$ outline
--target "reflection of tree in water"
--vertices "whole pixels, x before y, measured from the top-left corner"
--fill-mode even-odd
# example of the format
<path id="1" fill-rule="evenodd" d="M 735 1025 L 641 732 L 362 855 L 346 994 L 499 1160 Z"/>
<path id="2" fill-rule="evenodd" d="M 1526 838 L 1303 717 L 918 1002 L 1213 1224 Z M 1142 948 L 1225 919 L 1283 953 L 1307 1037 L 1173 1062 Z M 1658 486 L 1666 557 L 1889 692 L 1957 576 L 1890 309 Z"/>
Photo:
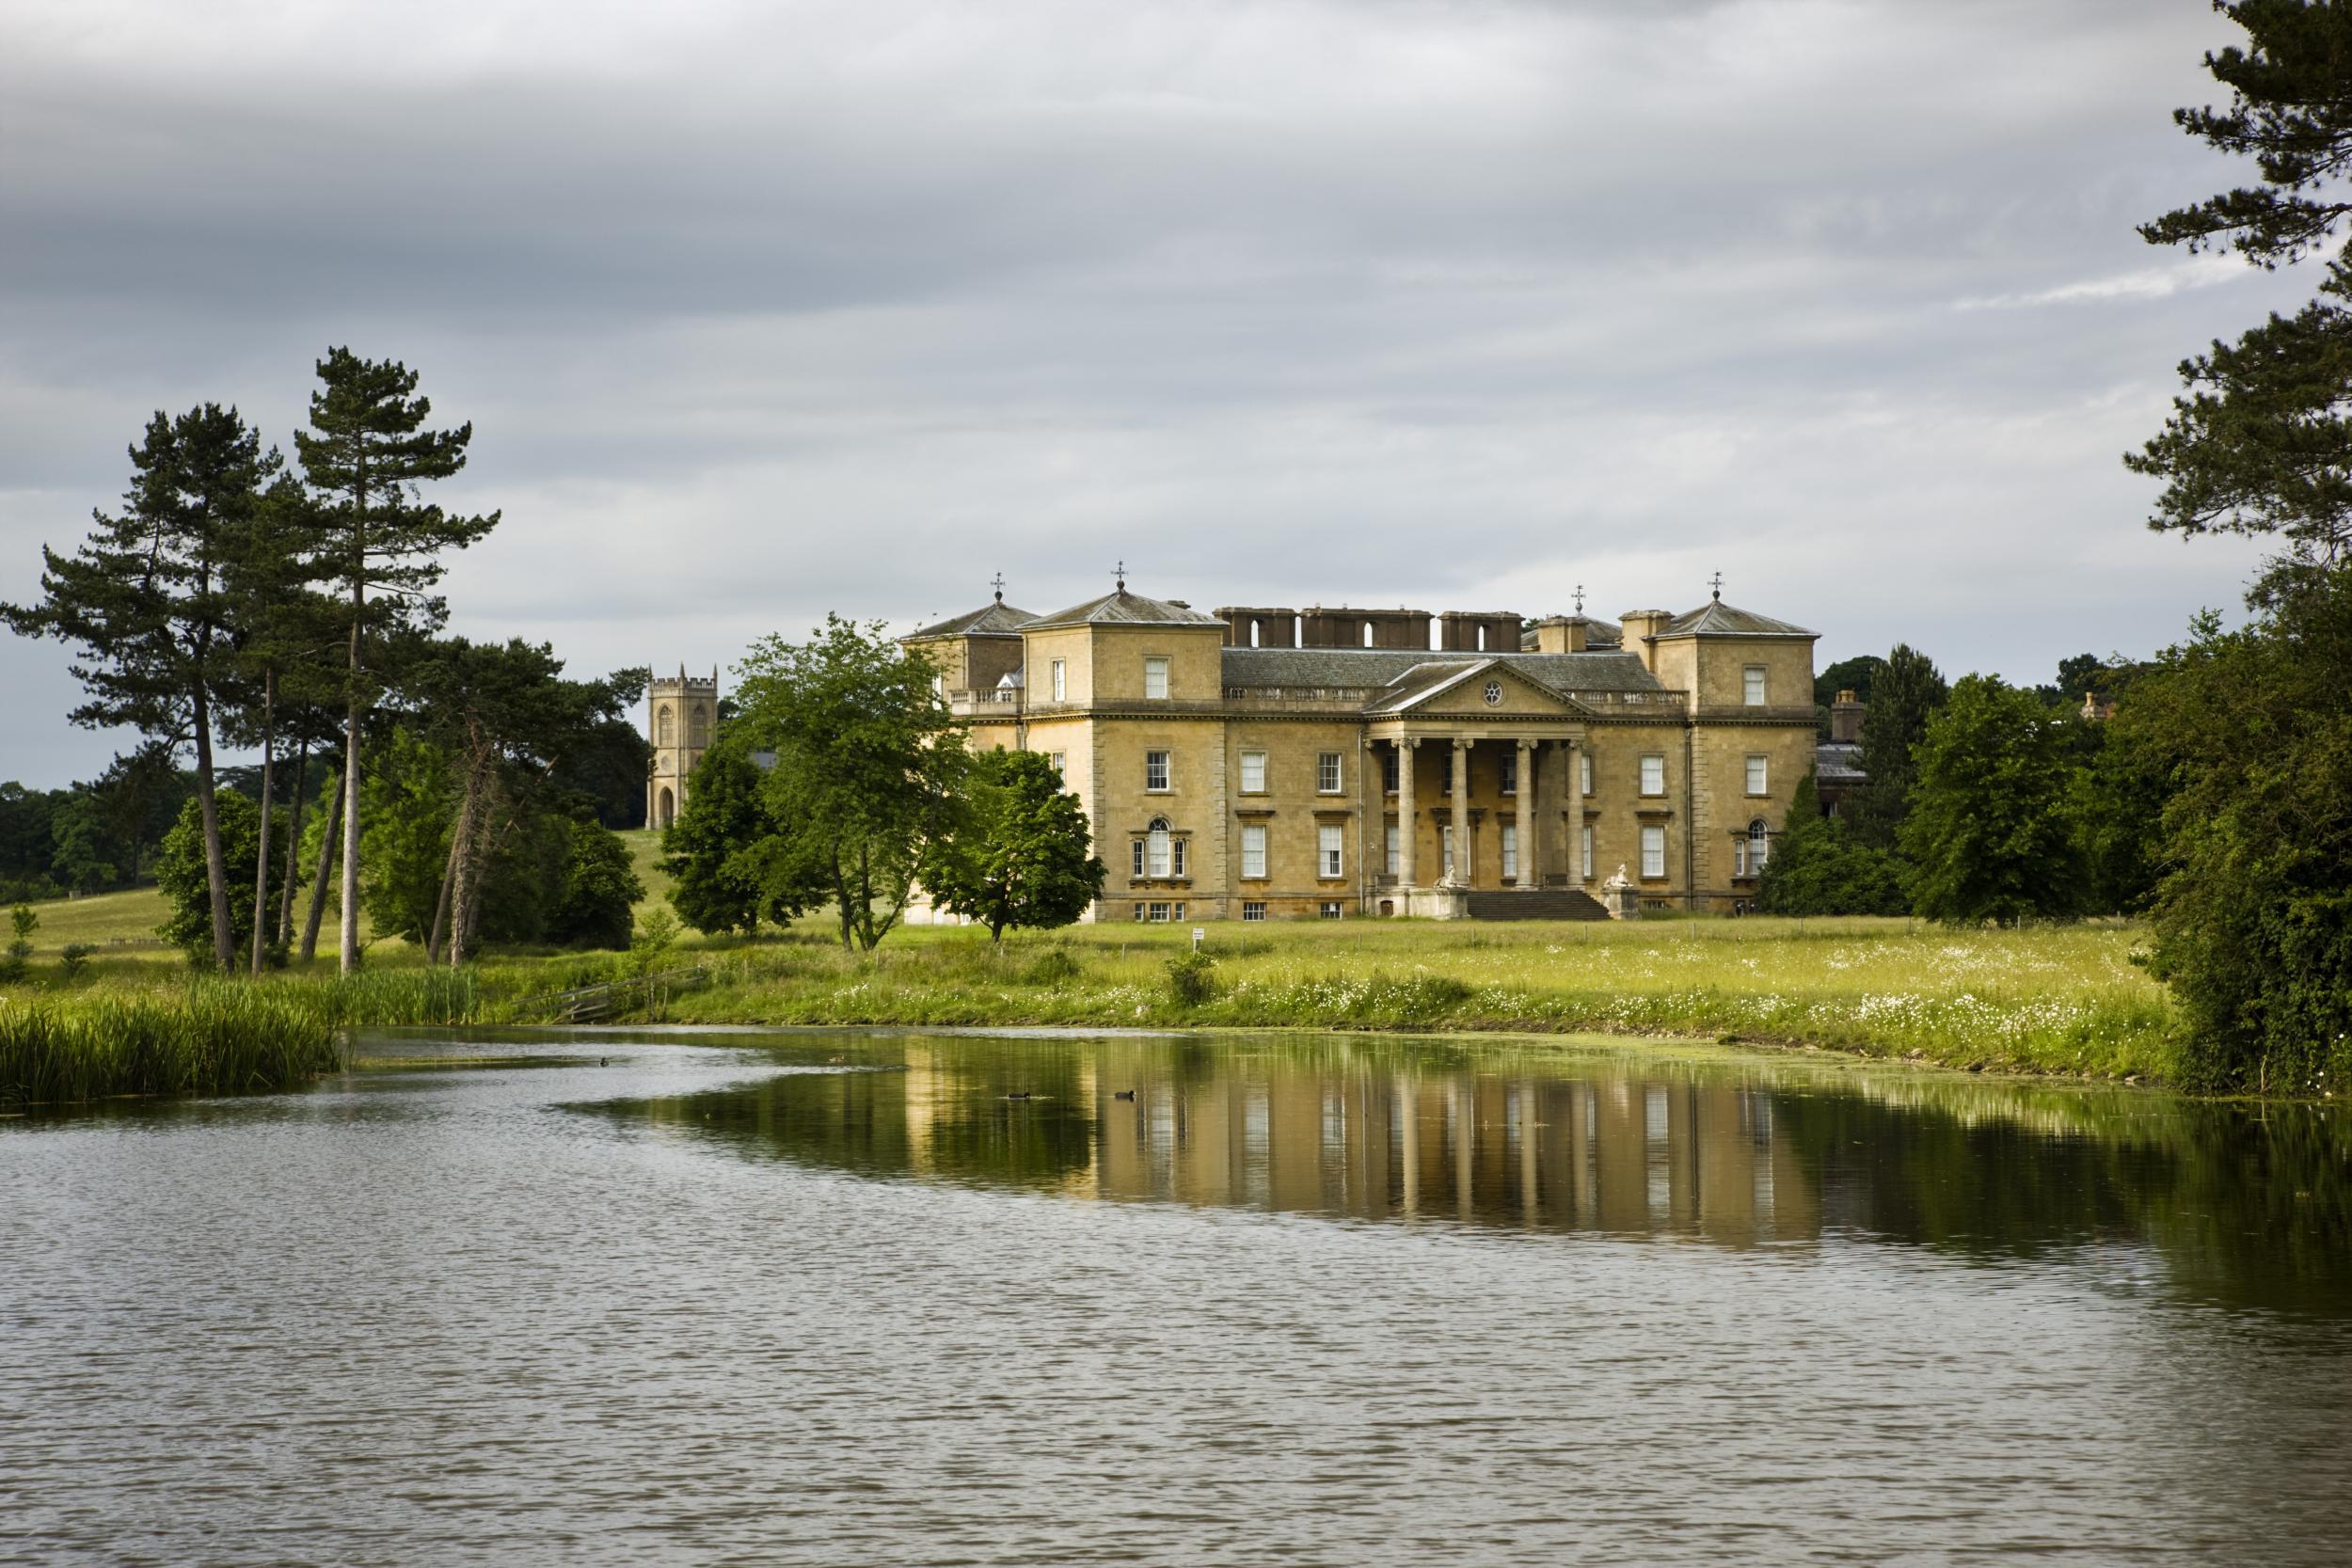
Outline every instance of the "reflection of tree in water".
<path id="1" fill-rule="evenodd" d="M 2181 1289 L 2200 1298 L 2341 1315 L 2352 1310 L 2352 1147 L 2341 1115 L 2318 1106 L 2250 1108 L 2148 1094 L 1773 1063 L 1529 1051 L 1355 1037 L 1100 1038 L 911 1037 L 888 1042 L 906 1071 L 794 1071 L 739 1088 L 612 1108 L 817 1165 L 1139 1199 L 1626 1235 L 1682 1235 L 1731 1246 L 1808 1240 L 1840 1229 L 1994 1261 L 2105 1243 L 2153 1248 Z"/>
<path id="2" fill-rule="evenodd" d="M 2151 1246 L 2165 1258 L 2170 1281 L 2190 1294 L 2219 1302 L 2341 1316 L 2352 1311 L 2352 1143 L 2340 1112 L 2307 1104 L 2258 1107 L 2096 1091 L 2068 1101 L 2043 1094 L 2043 1112 L 2013 1119 L 1985 1109 L 1887 1103 L 1858 1093 L 1779 1095 L 1779 1120 L 1820 1190 L 1824 1223 L 1982 1258 L 2030 1258 L 2059 1248 L 2109 1243 Z"/>
<path id="3" fill-rule="evenodd" d="M 1778 1122 L 1821 1195 L 1823 1223 L 1974 1254 L 2029 1257 L 2059 1244 L 2130 1235 L 2144 1206 L 2137 1195 L 2168 1180 L 2163 1154 L 2143 1145 L 2040 1132 L 1997 1117 L 1968 1118 L 1928 1107 L 1888 1105 L 1856 1094 L 1786 1093 L 1774 1096 Z"/>
<path id="4" fill-rule="evenodd" d="M 1082 1080 L 1084 1061 L 1074 1047 L 1018 1053 L 905 1051 L 907 1070 L 877 1070 L 868 1066 L 788 1071 L 748 1085 L 650 1101 L 615 1102 L 598 1109 L 729 1140 L 748 1151 L 870 1174 L 924 1174 L 1000 1184 L 1056 1187 L 1088 1171 L 1092 1160 L 1091 1109 Z"/>
<path id="5" fill-rule="evenodd" d="M 2174 1139 L 2180 1148 L 2175 1187 L 2147 1215 L 2149 1228 L 2185 1287 L 2230 1305 L 2286 1309 L 2334 1317 L 2352 1316 L 2352 1132 L 2341 1108 L 2308 1105 L 2260 1107 L 2233 1104 L 2189 1107 L 2208 1114 L 2184 1117 Z"/>

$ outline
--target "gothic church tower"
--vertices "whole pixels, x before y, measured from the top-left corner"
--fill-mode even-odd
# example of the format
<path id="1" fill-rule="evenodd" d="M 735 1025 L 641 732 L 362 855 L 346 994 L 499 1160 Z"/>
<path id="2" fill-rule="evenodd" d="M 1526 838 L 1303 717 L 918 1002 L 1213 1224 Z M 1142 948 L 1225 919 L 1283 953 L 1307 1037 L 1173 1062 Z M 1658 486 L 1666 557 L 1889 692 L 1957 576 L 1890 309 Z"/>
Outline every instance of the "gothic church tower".
<path id="1" fill-rule="evenodd" d="M 649 738 L 653 749 L 652 773 L 648 786 L 647 826 L 656 829 L 668 828 L 685 805 L 690 775 L 710 743 L 719 700 L 718 670 L 715 666 L 711 677 L 688 676 L 682 665 L 676 677 L 657 677 L 648 685 Z"/>

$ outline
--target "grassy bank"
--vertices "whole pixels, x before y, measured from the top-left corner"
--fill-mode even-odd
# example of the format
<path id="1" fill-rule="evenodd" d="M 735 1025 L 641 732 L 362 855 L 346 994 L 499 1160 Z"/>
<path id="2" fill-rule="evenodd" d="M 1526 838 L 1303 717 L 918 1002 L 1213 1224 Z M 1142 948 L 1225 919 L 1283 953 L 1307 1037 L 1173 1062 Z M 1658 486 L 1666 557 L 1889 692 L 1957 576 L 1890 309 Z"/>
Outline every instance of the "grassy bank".
<path id="1" fill-rule="evenodd" d="M 902 928 L 873 957 L 843 953 L 821 920 L 752 942 L 686 938 L 660 964 L 704 969 L 708 985 L 630 1005 L 618 1016 L 719 1023 L 1345 1028 L 1656 1034 L 1820 1047 L 1992 1070 L 2169 1078 L 2176 1018 L 2165 990 L 2128 960 L 2137 935 L 2115 925 L 1960 933 L 1899 920 L 1750 920 L 1435 925 L 1364 921 L 1207 926 L 1207 989 L 1194 1000 L 1180 999 L 1167 964 L 1188 948 L 1188 927 L 1105 926 L 1009 939 L 1000 953 L 974 929 Z M 428 970 L 405 942 L 371 944 L 366 972 L 348 982 L 332 977 L 332 958 L 262 982 L 262 992 L 319 993 L 318 1009 L 337 1025 L 544 1022 L 549 993 L 620 977 L 620 955 L 500 955 L 460 977 Z M 112 960 L 102 951 L 94 974 L 73 989 L 37 958 L 37 985 L 7 992 L 14 997 L 146 995 L 163 1005 L 190 990 L 180 955 L 162 951 Z M 109 913 L 131 923 L 153 911 L 86 900 L 75 914 L 79 936 L 131 935 L 101 924 Z M 651 835 L 629 835 L 641 856 L 651 855 Z"/>
<path id="2" fill-rule="evenodd" d="M 2174 1015 L 2165 990 L 2129 961 L 2134 933 L 2112 926 L 1956 933 L 1900 921 L 1740 921 L 1442 927 L 1376 922 L 1208 927 L 1209 994 L 1199 1002 L 1179 1001 L 1167 963 L 1189 946 L 1185 930 L 1094 927 L 1009 943 L 1000 955 L 974 931 L 909 931 L 869 959 L 813 942 L 769 942 L 702 953 L 713 984 L 672 1000 L 665 1016 L 690 1022 L 1444 1029 L 1647 1033 L 1825 1047 L 1985 1069 L 2163 1078 L 2170 1067 Z"/>

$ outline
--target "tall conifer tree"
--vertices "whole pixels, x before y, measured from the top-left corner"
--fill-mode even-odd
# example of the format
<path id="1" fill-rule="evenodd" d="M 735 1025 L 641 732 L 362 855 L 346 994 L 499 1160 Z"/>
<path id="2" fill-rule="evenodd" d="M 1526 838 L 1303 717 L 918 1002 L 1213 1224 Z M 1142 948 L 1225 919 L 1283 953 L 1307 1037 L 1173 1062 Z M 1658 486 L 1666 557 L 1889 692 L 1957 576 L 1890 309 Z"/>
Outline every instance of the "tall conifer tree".
<path id="1" fill-rule="evenodd" d="M 472 434 L 471 422 L 448 430 L 426 429 L 431 402 L 414 394 L 420 376 L 396 361 L 367 361 L 338 346 L 315 366 L 322 385 L 310 401 L 311 429 L 294 436 L 305 477 L 320 499 L 321 551 L 345 608 L 346 668 L 341 931 L 341 969 L 347 974 L 358 964 L 360 823 L 358 810 L 362 716 L 376 694 L 366 667 L 368 634 L 390 620 L 438 623 L 441 606 L 426 593 L 442 576 L 441 551 L 469 546 L 496 526 L 500 514 L 455 517 L 421 499 L 421 483 L 450 477 L 462 470 Z"/>
<path id="2" fill-rule="evenodd" d="M 73 671 L 89 696 L 70 717 L 88 727 L 129 725 L 169 745 L 193 744 L 215 961 L 225 970 L 232 963 L 227 869 L 223 858 L 214 776 L 213 737 L 220 689 L 234 678 L 231 616 L 223 573 L 281 460 L 231 408 L 207 403 L 174 419 L 157 411 L 130 454 L 134 471 L 120 515 L 93 512 L 94 532 L 72 557 L 44 548 L 43 600 L 35 607 L 0 606 L 0 616 L 24 635 L 49 635 L 81 645 L 83 661 Z"/>
<path id="3" fill-rule="evenodd" d="M 1871 702 L 1862 723 L 1860 761 L 1868 782 L 1847 805 L 1846 812 L 1861 843 L 1882 849 L 1895 848 L 1917 773 L 1913 752 L 1926 734 L 1932 716 L 1947 700 L 1947 684 L 1929 657 L 1900 642 L 1894 647 L 1873 681 Z"/>

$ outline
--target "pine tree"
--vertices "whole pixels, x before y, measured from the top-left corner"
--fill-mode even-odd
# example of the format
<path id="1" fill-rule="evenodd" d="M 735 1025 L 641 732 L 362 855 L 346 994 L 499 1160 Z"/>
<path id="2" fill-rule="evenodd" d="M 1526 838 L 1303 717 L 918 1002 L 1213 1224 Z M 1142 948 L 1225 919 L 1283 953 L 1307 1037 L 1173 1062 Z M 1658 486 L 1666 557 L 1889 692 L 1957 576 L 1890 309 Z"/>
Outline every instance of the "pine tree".
<path id="1" fill-rule="evenodd" d="M 1926 733 L 1931 718 L 1947 701 L 1947 686 L 1931 658 L 1905 644 L 1896 644 L 1873 682 L 1871 703 L 1863 721 L 1860 762 L 1868 781 L 1849 801 L 1845 810 L 1858 842 L 1882 850 L 1896 847 L 1916 774 L 1913 752 Z"/>
<path id="2" fill-rule="evenodd" d="M 227 868 L 222 854 L 213 752 L 216 701 L 235 676 L 230 605 L 223 574 L 281 460 L 231 408 L 208 403 L 174 419 L 157 411 L 130 454 L 134 471 L 120 515 L 93 512 L 94 531 L 72 557 L 44 548 L 43 600 L 35 607 L 0 606 L 0 616 L 22 634 L 53 636 L 81 645 L 83 662 L 73 668 L 88 696 L 69 717 L 88 727 L 127 725 L 169 745 L 192 744 L 215 960 L 222 969 L 232 967 Z"/>
<path id="3" fill-rule="evenodd" d="M 310 431 L 296 433 L 295 443 L 306 479 L 319 499 L 320 550 L 345 606 L 346 673 L 340 968 L 347 974 L 358 965 L 360 826 L 358 805 L 362 762 L 362 716 L 378 694 L 368 674 L 368 638 L 395 624 L 438 624 L 442 606 L 426 594 L 442 576 L 441 551 L 468 546 L 496 527 L 500 514 L 455 517 L 419 499 L 421 484 L 453 476 L 463 468 L 473 430 L 470 422 L 450 430 L 426 429 L 430 401 L 414 395 L 420 375 L 395 361 L 366 361 L 339 346 L 315 366 L 322 387 L 311 396 Z"/>
<path id="4" fill-rule="evenodd" d="M 235 664 L 246 686 L 247 710 L 233 717 L 234 737 L 258 744 L 261 754 L 259 787 L 262 806 L 255 854 L 250 972 L 262 974 L 265 950 L 280 939 L 270 914 L 268 879 L 277 750 L 288 696 L 298 705 L 330 697 L 322 656 L 334 641 L 333 608 L 311 590 L 321 569 L 309 553 L 317 533 L 308 497 L 291 475 L 281 475 L 270 486 L 244 527 L 231 537 L 223 571 L 228 622 L 235 651 Z M 294 831 L 298 833 L 301 764 L 297 764 Z M 285 890 L 290 895 L 294 863 L 289 858 Z"/>

